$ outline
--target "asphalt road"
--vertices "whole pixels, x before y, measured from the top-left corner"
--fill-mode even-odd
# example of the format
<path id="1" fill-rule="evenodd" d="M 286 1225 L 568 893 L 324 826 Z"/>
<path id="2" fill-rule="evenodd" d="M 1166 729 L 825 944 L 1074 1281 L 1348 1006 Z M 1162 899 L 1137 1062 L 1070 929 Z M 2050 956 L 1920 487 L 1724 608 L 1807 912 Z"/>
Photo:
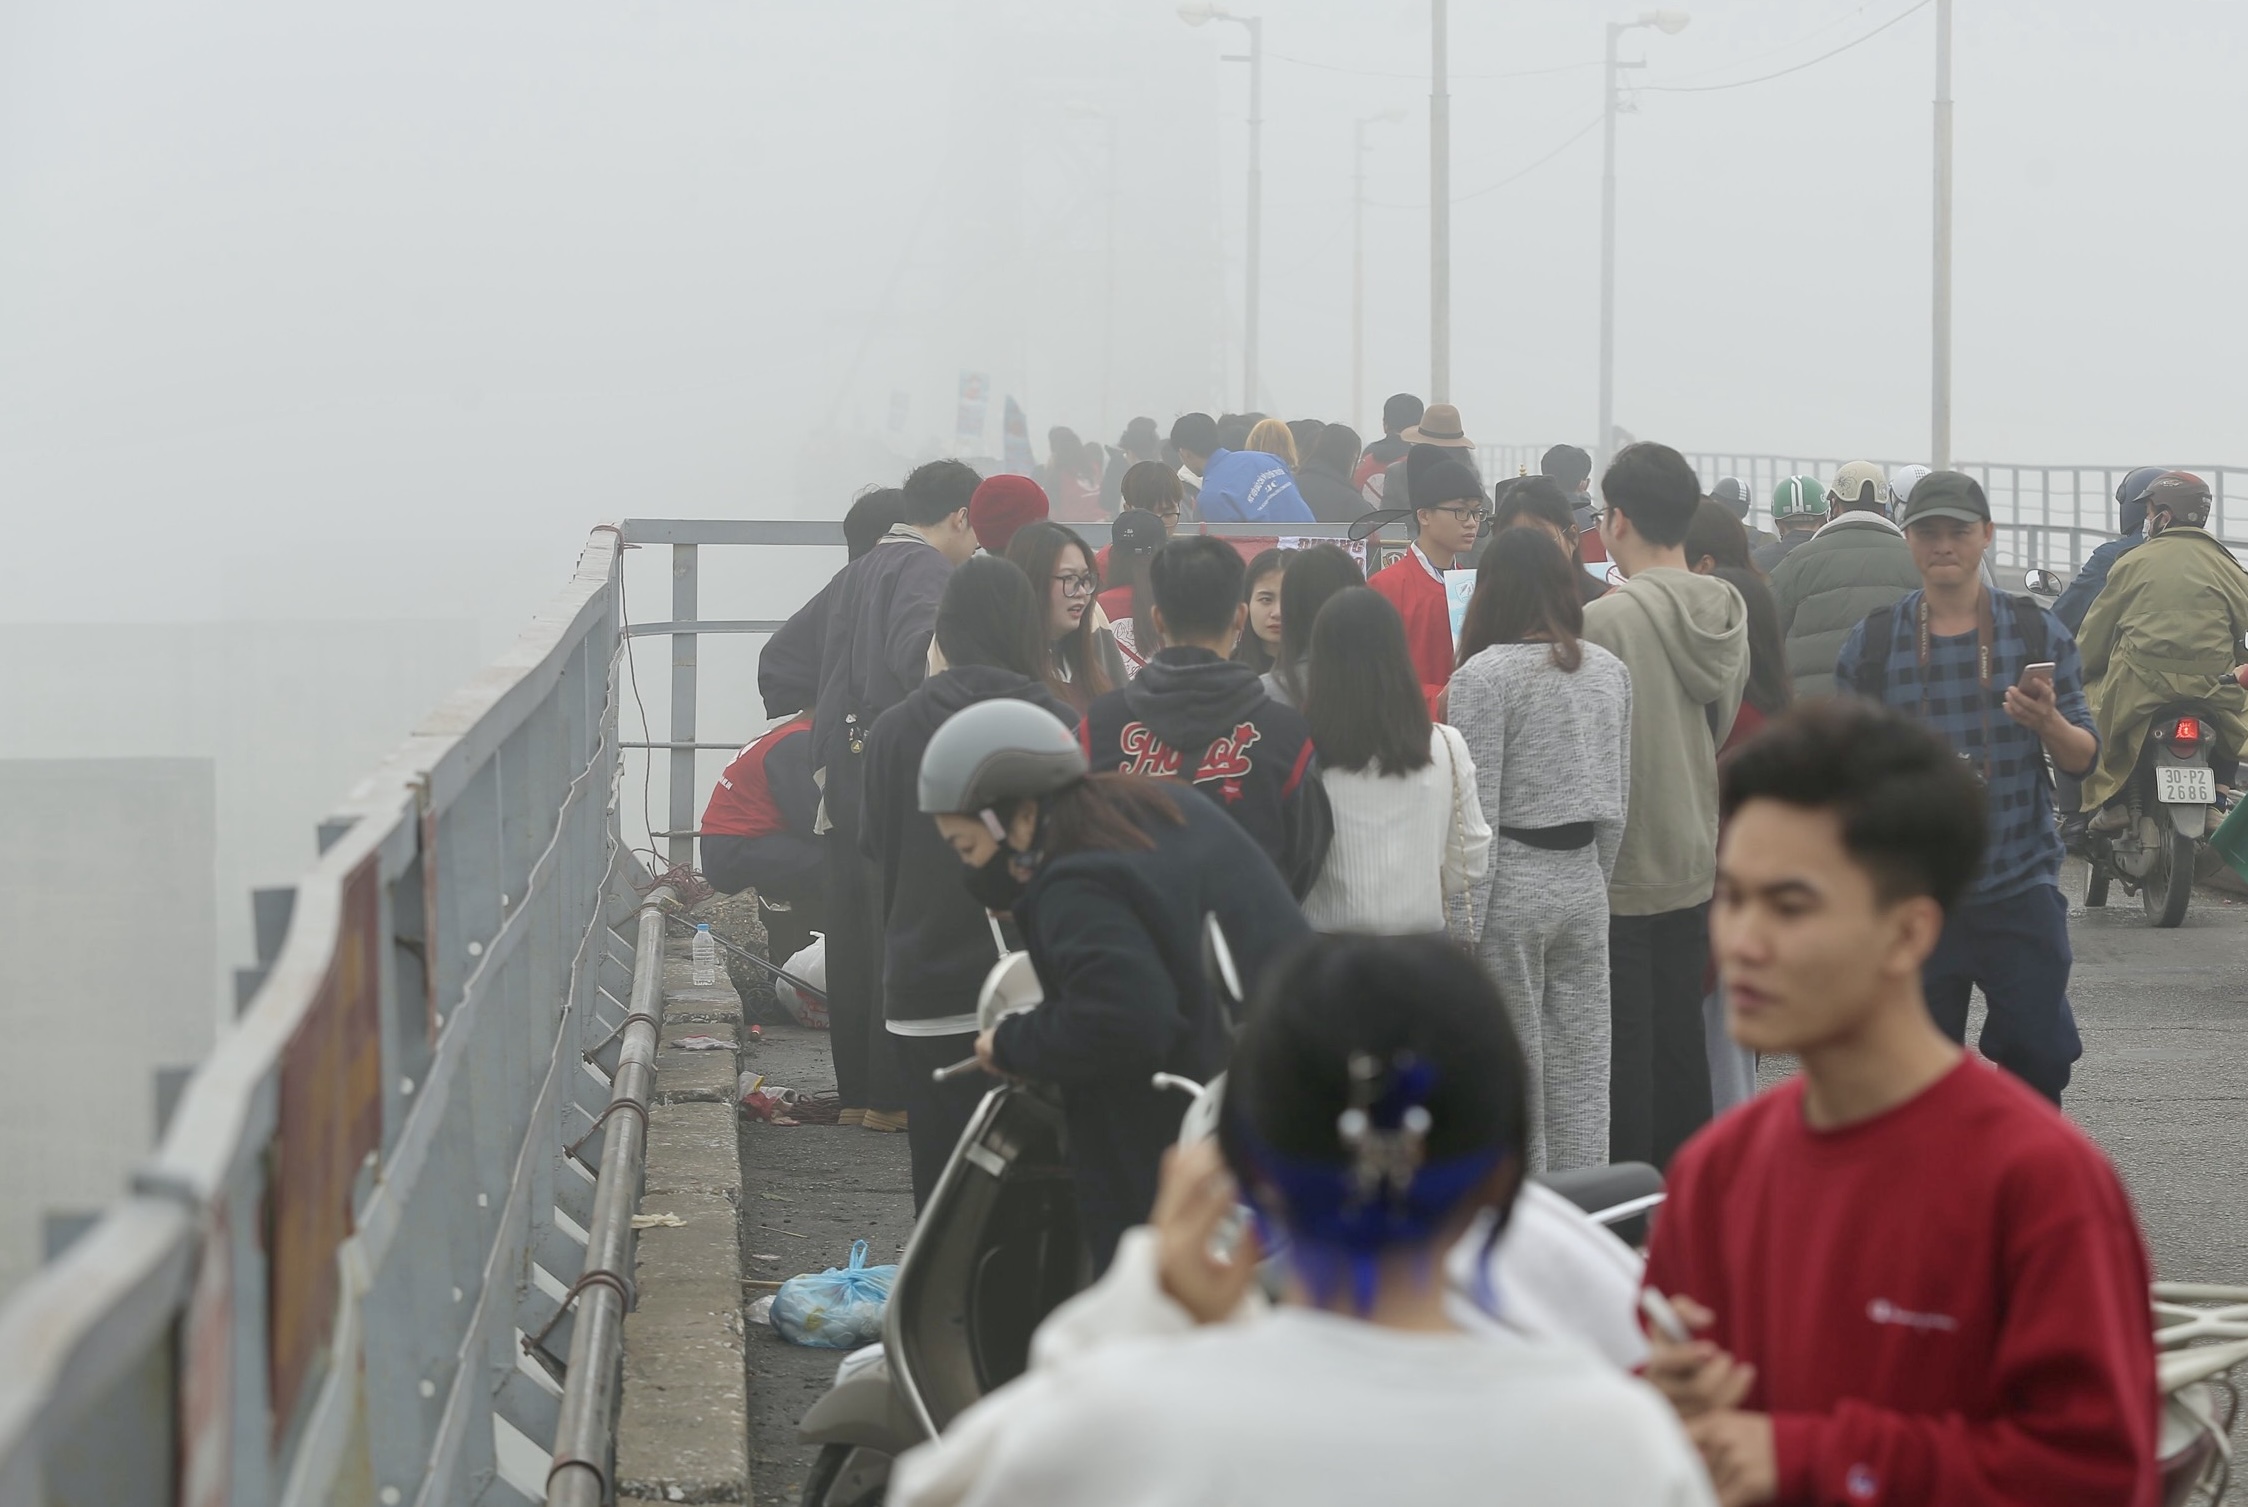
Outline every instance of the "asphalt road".
<path id="1" fill-rule="evenodd" d="M 2161 1278 L 2248 1284 L 2248 902 L 2200 889 L 2182 927 L 2156 931 L 2118 889 L 2108 909 L 2083 910 L 2081 869 L 2072 863 L 2062 882 L 2072 901 L 2073 1001 L 2085 1049 L 2064 1106 L 2108 1153 L 2131 1191 Z M 843 1262 L 853 1238 L 868 1238 L 876 1261 L 895 1260 L 911 1224 L 905 1138 L 832 1127 L 779 1128 L 746 1122 L 742 1131 L 744 1271 L 772 1278 Z M 766 1329 L 750 1326 L 749 1357 L 754 1501 L 791 1505 L 814 1453 L 794 1442 L 794 1423 L 832 1378 L 836 1353 L 797 1349 Z M 764 1043 L 743 1060 L 783 1083 L 806 1089 L 833 1088 L 824 1034 L 766 1024 Z M 2236 1452 L 2248 1460 L 2248 1428 L 2236 1429 Z M 2248 1503 L 2248 1490 L 2238 1485 L 2226 1500 Z"/>

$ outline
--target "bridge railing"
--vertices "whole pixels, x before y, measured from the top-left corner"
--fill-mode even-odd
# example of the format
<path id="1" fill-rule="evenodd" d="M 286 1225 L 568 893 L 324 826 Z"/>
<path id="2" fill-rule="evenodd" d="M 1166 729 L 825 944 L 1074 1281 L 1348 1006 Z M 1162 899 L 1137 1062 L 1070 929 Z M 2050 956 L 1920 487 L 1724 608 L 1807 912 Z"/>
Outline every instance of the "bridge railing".
<path id="1" fill-rule="evenodd" d="M 615 809 L 622 538 L 607 526 L 590 535 L 574 578 L 509 651 L 444 704 L 322 824 L 323 853 L 299 883 L 287 939 L 245 1013 L 195 1073 L 158 1148 L 88 1234 L 17 1291 L 0 1314 L 0 1503 L 207 1507 L 334 1502 L 452 1504 L 538 1500 L 550 1490 L 596 1500 L 606 1489 L 615 1341 L 574 1331 L 623 1305 L 630 1272 L 629 1216 L 639 1173 L 632 1116 L 610 1112 L 633 1088 L 628 1054 L 649 1051 L 653 1021 L 627 1019 L 650 993 L 661 931 L 619 835 Z"/>
<path id="2" fill-rule="evenodd" d="M 1994 563 L 2015 567 L 2040 566 L 2068 574 L 2078 569 L 2093 549 L 2118 533 L 2114 490 L 2133 466 L 2049 466 L 1977 461 L 1956 464 L 1983 485 L 1998 530 Z M 1829 482 L 1845 459 L 1714 452 L 1687 452 L 1705 488 L 1722 476 L 1737 476 L 1748 482 L 1755 500 L 1751 521 L 1769 528 L 1769 500 L 1778 483 L 1789 475 L 1808 474 Z M 2248 553 L 2248 467 L 2182 465 L 2208 482 L 2214 497 L 2211 528 L 2236 554 Z M 1485 477 L 1492 481 L 1538 469 L 1545 446 L 1491 445 L 1478 450 Z M 1869 457 L 1890 473 L 1912 462 Z"/>

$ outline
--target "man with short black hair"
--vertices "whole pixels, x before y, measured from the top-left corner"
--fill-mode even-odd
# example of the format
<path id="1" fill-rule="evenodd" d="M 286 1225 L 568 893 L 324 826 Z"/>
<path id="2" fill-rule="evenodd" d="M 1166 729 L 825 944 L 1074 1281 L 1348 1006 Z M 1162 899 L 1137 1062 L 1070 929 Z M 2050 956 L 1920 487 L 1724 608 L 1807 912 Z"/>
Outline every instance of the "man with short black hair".
<path id="1" fill-rule="evenodd" d="M 1147 567 L 1154 623 L 1163 646 L 1128 684 L 1094 700 L 1079 730 L 1092 770 L 1183 779 L 1217 802 L 1264 849 L 1299 900 L 1318 878 L 1332 833 L 1332 817 L 1302 713 L 1270 699 L 1255 668 L 1229 658 L 1246 621 L 1242 556 L 1224 541 L 1207 535 L 1174 538 L 1157 551 Z"/>
<path id="2" fill-rule="evenodd" d="M 1178 416 L 1169 435 L 1170 446 L 1180 457 L 1180 478 L 1187 503 L 1196 502 L 1208 460 L 1219 448 L 1219 433 L 1217 421 L 1207 413 L 1193 412 Z"/>
<path id="3" fill-rule="evenodd" d="M 1773 571 L 1770 583 L 1786 648 L 1788 670 L 1799 699 L 1835 695 L 1834 658 L 1851 629 L 1870 612 L 1891 605 L 1920 583 L 1899 526 L 1889 518 L 1887 480 L 1881 468 L 1872 462 L 1855 461 L 1843 466 L 1826 492 L 1827 520 L 1807 541 L 1789 551 Z"/>
<path id="4" fill-rule="evenodd" d="M 1677 1407 L 1726 1504 L 1977 1503 L 2022 1507 L 2059 1502 L 2136 1507 L 2155 1501 L 2159 1402 L 2147 1307 L 2149 1264 L 2126 1192 L 2107 1161 L 2070 1122 L 2011 1078 L 1965 1056 L 1932 1019 L 1921 982 L 1953 908 L 1978 873 L 1986 801 L 1972 773 L 1940 739 L 1897 713 L 1844 699 L 1797 708 L 1729 757 L 1723 777 L 1724 834 L 1711 930 L 1731 1035 L 1745 1048 L 1797 1057 L 1801 1072 L 1703 1130 L 1673 1160 L 1645 1275 L 1697 1335 L 1689 1344 L 1652 1334 L 1646 1375 Z"/>
<path id="5" fill-rule="evenodd" d="M 1928 963 L 1922 987 L 1935 1020 L 1955 1040 L 1963 1040 L 1972 989 L 1979 986 L 1989 1007 L 1979 1049 L 2058 1104 L 2082 1048 L 2066 993 L 2072 961 L 2065 900 L 2057 887 L 2063 847 L 2055 829 L 2049 763 L 2064 773 L 2081 778 L 2099 752 L 2076 644 L 2056 618 L 2030 598 L 1995 594 L 1984 586 L 1980 566 L 1994 533 L 1986 497 L 1973 477 L 1940 470 L 1917 483 L 1905 514 L 1905 539 L 1923 585 L 1853 627 L 1835 665 L 1836 686 L 1915 717 L 1940 735 L 1985 787 L 1989 826 L 1982 864 Z M 2032 663 L 2052 665 L 2049 678 L 2024 673 Z"/>
<path id="6" fill-rule="evenodd" d="M 1358 433 L 1341 423 L 1324 425 L 1297 469 L 1297 487 L 1317 521 L 1328 523 L 1350 523 L 1363 515 L 1369 508 L 1351 478 L 1361 455 Z"/>
<path id="7" fill-rule="evenodd" d="M 1385 400 L 1382 415 L 1383 436 L 1367 446 L 1352 474 L 1352 484 L 1360 490 L 1368 508 L 1383 506 L 1383 477 L 1389 467 L 1404 458 L 1411 443 L 1402 437 L 1404 432 L 1419 425 L 1425 413 L 1423 401 L 1411 393 L 1398 393 Z"/>
<path id="8" fill-rule="evenodd" d="M 952 571 L 978 549 L 968 510 L 981 478 L 962 462 L 939 459 L 916 468 L 903 483 L 899 522 L 830 583 L 812 732 L 812 764 L 821 774 L 823 828 L 837 834 L 828 846 L 829 1000 L 831 1039 L 844 1122 L 888 1130 L 903 1129 L 902 1096 L 885 1031 L 880 997 L 882 944 L 877 871 L 860 853 L 865 770 L 862 751 L 875 720 L 923 681 L 938 606 Z"/>
<path id="9" fill-rule="evenodd" d="M 1717 832 L 1716 750 L 1732 726 L 1748 679 L 1747 609 L 1739 593 L 1722 579 L 1689 570 L 1682 545 L 1703 493 L 1690 464 L 1669 446 L 1641 441 L 1620 451 L 1602 480 L 1601 534 L 1625 582 L 1585 607 L 1584 636 L 1622 659 L 1631 675 L 1629 812 L 1610 883 L 1611 1141 L 1613 1160 L 1663 1163 L 1712 1112 L 1711 1080 L 1701 1013 Z"/>

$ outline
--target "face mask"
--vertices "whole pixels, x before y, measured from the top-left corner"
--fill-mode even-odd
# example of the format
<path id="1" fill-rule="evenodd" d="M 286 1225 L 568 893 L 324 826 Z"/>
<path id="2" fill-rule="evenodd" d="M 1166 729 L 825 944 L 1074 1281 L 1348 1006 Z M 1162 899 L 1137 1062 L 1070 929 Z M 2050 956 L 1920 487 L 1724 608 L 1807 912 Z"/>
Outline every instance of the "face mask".
<path id="1" fill-rule="evenodd" d="M 1033 859 L 1002 844 L 987 861 L 966 871 L 963 884 L 970 895 L 989 910 L 1002 913 L 1010 912 L 1025 891 L 1035 870 Z"/>

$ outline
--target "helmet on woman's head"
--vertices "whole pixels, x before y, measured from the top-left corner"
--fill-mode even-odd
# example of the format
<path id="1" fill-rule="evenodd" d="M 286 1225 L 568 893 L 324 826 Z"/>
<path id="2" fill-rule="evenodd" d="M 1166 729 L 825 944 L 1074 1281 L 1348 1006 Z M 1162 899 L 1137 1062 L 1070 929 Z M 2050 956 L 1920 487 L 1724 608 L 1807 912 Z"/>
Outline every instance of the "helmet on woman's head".
<path id="1" fill-rule="evenodd" d="M 1028 702 L 1008 697 L 978 703 L 961 710 L 941 725 L 925 749 L 919 772 L 919 809 L 926 814 L 975 814 L 1011 800 L 1042 796 L 1076 783 L 1089 773 L 1088 759 L 1072 731 L 1053 715 Z"/>

